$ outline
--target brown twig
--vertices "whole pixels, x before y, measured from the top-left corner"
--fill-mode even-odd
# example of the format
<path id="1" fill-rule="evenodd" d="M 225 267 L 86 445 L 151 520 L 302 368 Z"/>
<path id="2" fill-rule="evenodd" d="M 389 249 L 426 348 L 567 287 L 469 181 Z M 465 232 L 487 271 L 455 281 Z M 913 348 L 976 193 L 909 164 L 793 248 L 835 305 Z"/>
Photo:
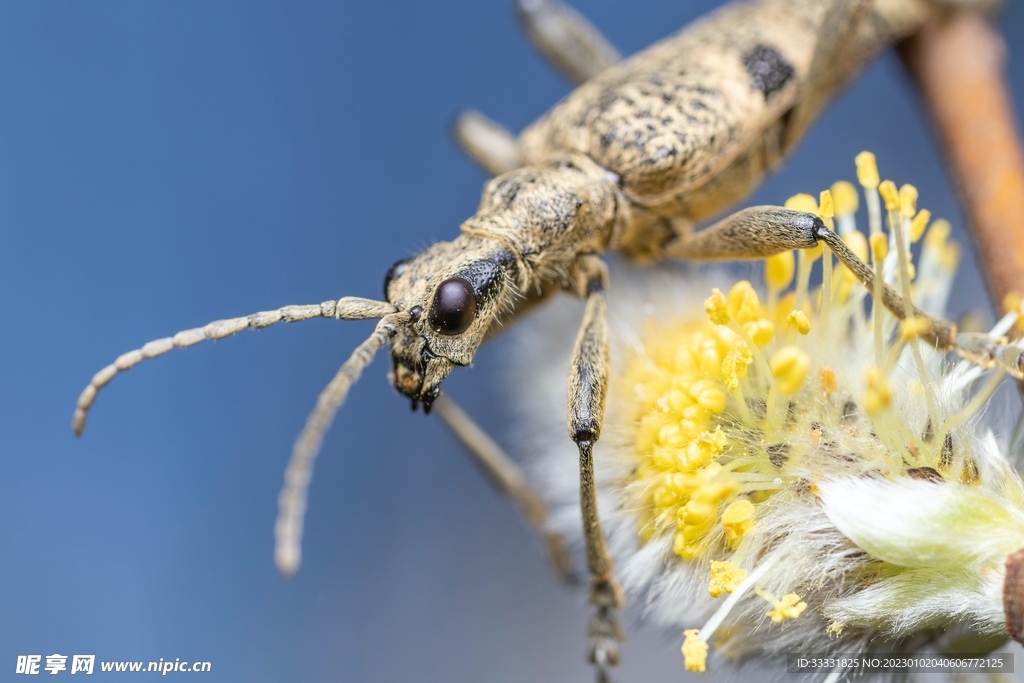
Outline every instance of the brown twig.
<path id="1" fill-rule="evenodd" d="M 1024 160 L 1016 117 L 1004 73 L 1005 47 L 1000 35 L 988 20 L 970 12 L 935 19 L 901 47 L 901 55 L 918 85 L 941 137 L 971 223 L 976 247 L 994 304 L 1000 309 L 1009 294 L 1024 294 Z"/>

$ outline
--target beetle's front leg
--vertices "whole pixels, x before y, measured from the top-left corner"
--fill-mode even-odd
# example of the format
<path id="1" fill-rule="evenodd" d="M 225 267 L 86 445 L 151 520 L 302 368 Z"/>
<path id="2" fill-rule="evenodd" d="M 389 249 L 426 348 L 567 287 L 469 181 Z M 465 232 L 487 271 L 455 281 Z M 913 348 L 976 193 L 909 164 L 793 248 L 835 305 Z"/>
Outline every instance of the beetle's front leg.
<path id="1" fill-rule="evenodd" d="M 579 294 L 586 297 L 585 313 L 574 347 L 568 380 L 568 432 L 578 446 L 580 459 L 580 493 L 583 527 L 590 582 L 590 602 L 596 608 L 589 627 L 590 644 L 589 657 L 598 669 L 598 681 L 605 680 L 607 666 L 614 666 L 618 660 L 618 642 L 624 640 L 624 634 L 614 612 L 624 606 L 621 591 L 614 577 L 614 564 L 608 550 L 598 511 L 597 490 L 594 473 L 593 448 L 601 433 L 610 362 L 606 291 L 608 270 L 598 256 L 582 256 L 578 263 L 576 275 Z"/>

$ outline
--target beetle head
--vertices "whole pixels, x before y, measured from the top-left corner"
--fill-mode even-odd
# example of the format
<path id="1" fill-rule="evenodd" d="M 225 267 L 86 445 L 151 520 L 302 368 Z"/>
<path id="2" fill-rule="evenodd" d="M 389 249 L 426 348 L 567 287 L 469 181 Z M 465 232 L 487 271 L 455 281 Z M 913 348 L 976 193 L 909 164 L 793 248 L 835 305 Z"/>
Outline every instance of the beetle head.
<path id="1" fill-rule="evenodd" d="M 452 242 L 436 243 L 413 259 L 397 261 L 388 271 L 384 285 L 386 299 L 399 310 L 411 314 L 410 323 L 398 332 L 391 347 L 392 369 L 389 378 L 395 389 L 411 399 L 414 411 L 421 402 L 427 413 L 440 392 L 439 385 L 455 366 L 469 366 L 477 349 L 496 319 L 509 292 L 511 283 L 508 272 L 511 257 L 507 250 L 495 247 L 493 243 L 463 236 Z"/>

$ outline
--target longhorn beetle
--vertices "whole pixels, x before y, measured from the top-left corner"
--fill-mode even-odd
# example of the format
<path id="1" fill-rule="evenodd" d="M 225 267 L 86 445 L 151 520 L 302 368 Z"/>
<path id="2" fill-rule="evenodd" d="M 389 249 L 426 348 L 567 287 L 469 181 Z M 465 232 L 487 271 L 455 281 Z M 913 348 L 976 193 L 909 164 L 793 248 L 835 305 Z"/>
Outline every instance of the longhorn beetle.
<path id="1" fill-rule="evenodd" d="M 95 375 L 78 400 L 72 427 L 80 435 L 98 391 L 119 373 L 147 359 L 209 339 L 221 339 L 246 329 L 315 318 L 380 319 L 371 336 L 358 346 L 320 396 L 296 443 L 286 472 L 275 532 L 277 566 L 286 575 L 299 569 L 303 516 L 313 461 L 336 411 L 376 351 L 391 344 L 391 385 L 427 413 L 434 407 L 485 469 L 546 537 L 555 566 L 564 571 L 567 566 L 559 537 L 545 531 L 544 509 L 517 467 L 439 388 L 453 368 L 470 364 L 480 344 L 500 325 L 559 290 L 568 290 L 587 302 L 569 369 L 567 427 L 579 450 L 581 506 L 594 617 L 590 625 L 590 657 L 601 677 L 617 660 L 622 632 L 615 613 L 623 604 L 598 516 L 592 454 L 601 433 L 609 360 L 606 299 L 609 282 L 602 254 L 614 250 L 636 260 L 679 259 L 713 260 L 762 258 L 786 250 L 815 247 L 821 240 L 872 290 L 875 275 L 816 215 L 770 206 L 750 207 L 696 233 L 691 226 L 741 200 L 790 152 L 828 99 L 872 57 L 950 5 L 985 6 L 980 0 L 920 0 L 762 0 L 731 4 L 624 61 L 589 22 L 557 0 L 518 0 L 518 18 L 541 53 L 580 87 L 516 137 L 475 111 L 462 114 L 455 124 L 455 138 L 467 153 L 495 177 L 486 184 L 477 213 L 463 223 L 455 240 L 436 243 L 414 258 L 393 264 L 385 278 L 385 302 L 349 297 L 218 321 L 152 342 L 123 355 Z M 941 350 L 955 347 L 956 327 L 915 312 L 929 323 L 924 339 Z M 901 296 L 885 285 L 882 300 L 898 319 L 907 315 Z"/>

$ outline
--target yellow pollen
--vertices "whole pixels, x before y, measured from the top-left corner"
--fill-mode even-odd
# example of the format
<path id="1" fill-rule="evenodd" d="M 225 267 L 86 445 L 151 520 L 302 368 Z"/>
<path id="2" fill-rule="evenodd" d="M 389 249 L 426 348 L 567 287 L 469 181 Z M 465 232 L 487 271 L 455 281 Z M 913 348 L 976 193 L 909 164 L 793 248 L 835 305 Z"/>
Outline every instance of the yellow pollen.
<path id="1" fill-rule="evenodd" d="M 724 533 L 731 546 L 735 547 L 738 543 L 754 526 L 755 507 L 750 501 L 745 499 L 732 502 L 727 506 L 722 515 L 722 521 Z M 732 592 L 731 587 L 726 592 Z M 742 576 L 737 582 L 742 581 Z"/>
<path id="2" fill-rule="evenodd" d="M 859 196 L 855 187 L 850 183 L 846 181 L 838 181 L 832 185 L 831 190 L 835 208 L 835 216 L 842 216 L 852 215 L 856 213 L 859 207 Z"/>
<path id="3" fill-rule="evenodd" d="M 947 240 L 951 232 L 951 226 L 947 220 L 940 219 L 935 221 L 927 232 L 925 239 L 925 248 L 941 252 L 945 249 Z"/>
<path id="4" fill-rule="evenodd" d="M 931 215 L 930 211 L 926 209 L 922 209 L 912 218 L 910 233 L 910 238 L 912 243 L 916 243 L 923 235 L 928 225 Z"/>
<path id="5" fill-rule="evenodd" d="M 835 371 L 831 367 L 823 366 L 819 372 L 819 379 L 826 397 L 830 397 L 837 389 L 837 380 Z"/>
<path id="6" fill-rule="evenodd" d="M 729 391 L 733 391 L 737 389 L 741 380 L 746 377 L 747 371 L 747 367 L 752 361 L 752 357 L 745 345 L 740 341 L 737 346 L 741 345 L 745 352 L 745 354 L 736 349 L 728 353 L 722 363 L 721 372 L 723 381 L 726 387 Z"/>
<path id="7" fill-rule="evenodd" d="M 726 325 L 730 321 L 728 310 L 727 301 L 725 297 L 719 289 L 714 288 L 711 295 L 705 302 L 705 309 L 711 322 L 717 325 Z"/>
<path id="8" fill-rule="evenodd" d="M 721 597 L 723 593 L 732 593 L 741 582 L 746 578 L 747 572 L 727 561 L 711 561 L 711 576 L 708 589 L 711 597 L 717 598 Z"/>
<path id="9" fill-rule="evenodd" d="M 699 631 L 697 628 L 684 631 L 684 642 L 682 646 L 682 651 L 685 661 L 685 670 L 703 673 L 706 671 L 706 663 L 708 648 L 708 644 L 698 637 Z"/>
<path id="10" fill-rule="evenodd" d="M 802 335 L 806 335 L 810 332 L 811 326 L 806 314 L 801 310 L 794 310 L 787 316 L 787 323 L 795 328 Z"/>
<path id="11" fill-rule="evenodd" d="M 699 380 L 690 387 L 689 393 L 691 397 L 703 408 L 713 413 L 719 413 L 723 411 L 726 403 L 726 397 L 724 392 L 717 386 L 709 380 Z"/>
<path id="12" fill-rule="evenodd" d="M 908 341 L 921 336 L 928 331 L 929 327 L 928 321 L 924 318 L 915 316 L 907 319 L 900 323 L 900 332 L 902 341 Z"/>
<path id="13" fill-rule="evenodd" d="M 792 395 L 798 392 L 803 384 L 811 365 L 810 356 L 803 350 L 795 346 L 785 346 L 772 356 L 770 363 L 770 368 L 776 380 L 776 388 L 785 395 Z"/>
<path id="14" fill-rule="evenodd" d="M 800 193 L 789 198 L 785 203 L 785 208 L 793 210 L 816 214 L 818 213 L 818 204 L 814 197 L 808 194 Z"/>
<path id="15" fill-rule="evenodd" d="M 774 333 L 774 326 L 767 318 L 760 318 L 760 319 L 746 323 L 744 329 L 758 347 L 764 347 L 771 341 Z"/>
<path id="16" fill-rule="evenodd" d="M 854 161 L 857 163 L 857 179 L 863 187 L 871 188 L 879 186 L 879 166 L 874 160 L 874 156 L 869 152 L 861 152 Z"/>
<path id="17" fill-rule="evenodd" d="M 879 175 L 875 155 L 867 150 L 857 155 L 855 159 L 858 179 L 862 186 L 869 189 L 877 188 L 879 185 Z"/>
<path id="18" fill-rule="evenodd" d="M 800 600 L 800 596 L 794 593 L 786 594 L 781 600 L 776 601 L 772 601 L 775 608 L 767 612 L 767 616 L 775 623 L 779 623 L 785 619 L 794 619 L 800 616 L 807 607 L 806 603 Z"/>
<path id="19" fill-rule="evenodd" d="M 761 313 L 759 299 L 756 292 L 749 281 L 743 280 L 736 283 L 730 290 L 727 300 L 727 311 L 730 318 L 742 324 L 757 320 Z"/>
<path id="20" fill-rule="evenodd" d="M 785 289 L 793 280 L 795 269 L 795 260 L 793 251 L 789 251 L 774 255 L 765 259 L 765 268 L 764 275 L 766 284 L 769 289 L 778 290 Z"/>
<path id="21" fill-rule="evenodd" d="M 910 184 L 905 184 L 900 188 L 899 195 L 899 207 L 901 216 L 905 218 L 912 218 L 916 212 L 916 204 L 918 197 L 918 191 L 916 187 Z"/>
<path id="22" fill-rule="evenodd" d="M 875 415 L 883 411 L 890 405 L 892 397 L 890 388 L 886 380 L 879 372 L 877 368 L 871 366 L 866 373 L 866 380 L 867 388 L 864 395 L 863 404 L 866 412 L 870 415 Z"/>
<path id="23" fill-rule="evenodd" d="M 881 233 L 877 233 L 870 236 L 870 241 L 873 257 L 876 261 L 880 262 L 884 260 L 888 252 L 888 240 L 885 234 Z"/>
<path id="24" fill-rule="evenodd" d="M 836 214 L 834 202 L 831 192 L 828 190 L 823 190 L 820 194 L 820 198 L 818 214 L 823 220 L 833 218 Z"/>
<path id="25" fill-rule="evenodd" d="M 900 209 L 900 197 L 899 192 L 894 182 L 890 180 L 885 180 L 880 183 L 878 190 L 882 197 L 885 207 L 889 211 L 896 211 Z"/>

